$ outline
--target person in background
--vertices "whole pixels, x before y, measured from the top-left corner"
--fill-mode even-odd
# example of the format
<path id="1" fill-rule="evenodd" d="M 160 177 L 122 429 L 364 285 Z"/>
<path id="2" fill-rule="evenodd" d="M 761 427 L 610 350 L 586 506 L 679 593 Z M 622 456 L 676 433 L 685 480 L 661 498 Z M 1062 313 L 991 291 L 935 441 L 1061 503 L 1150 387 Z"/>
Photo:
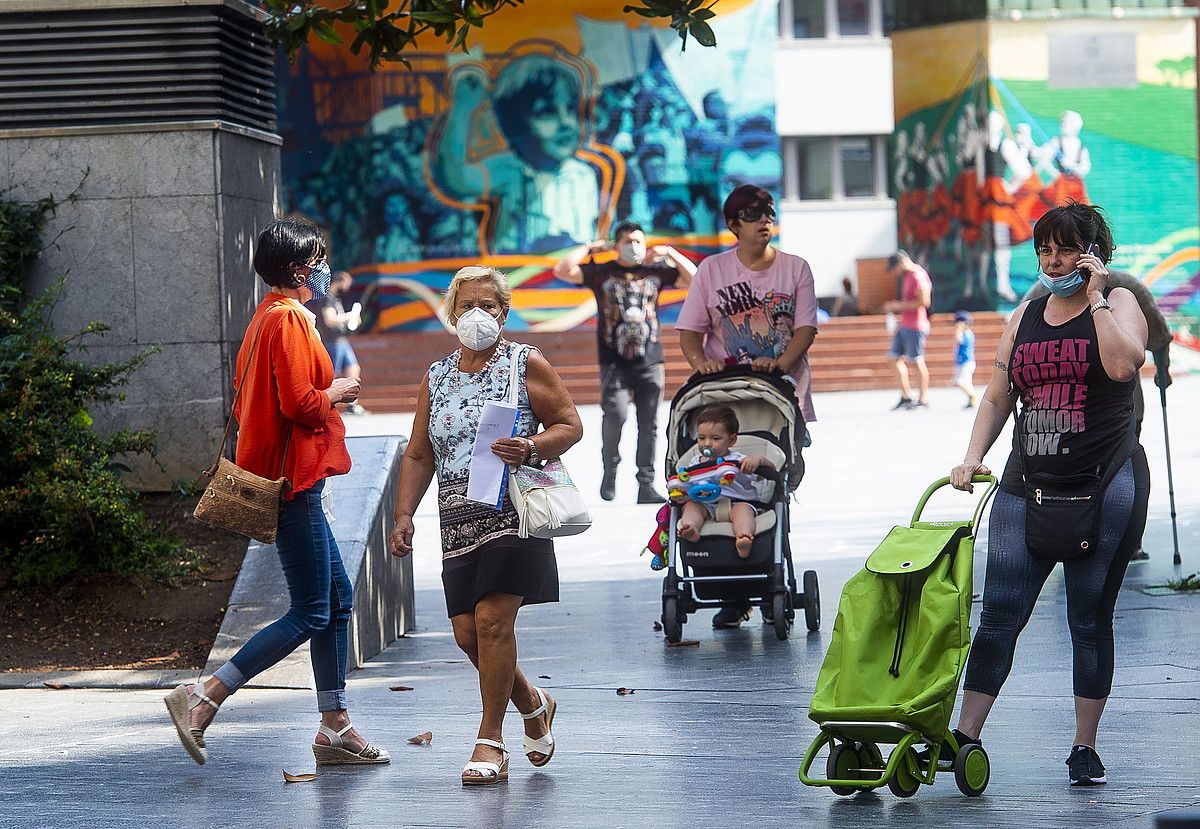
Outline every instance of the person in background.
<path id="1" fill-rule="evenodd" d="M 352 285 L 352 276 L 343 270 L 333 274 L 329 291 L 323 299 L 315 299 L 307 304 L 316 317 L 316 326 L 333 365 L 335 376 L 357 380 L 361 379 L 361 368 L 356 355 L 348 339 L 348 333 L 357 329 L 361 324 L 361 310 L 357 303 L 349 310 L 344 308 L 343 297 Z M 345 411 L 351 414 L 364 414 L 368 412 L 357 400 L 346 406 Z"/>
<path id="2" fill-rule="evenodd" d="M 975 334 L 972 328 L 972 316 L 968 311 L 961 310 L 955 313 L 955 340 L 954 369 L 952 381 L 955 386 L 963 391 L 967 398 L 966 409 L 974 408 L 977 402 L 976 390 L 973 381 L 973 375 L 976 367 L 975 354 Z"/>
<path id="3" fill-rule="evenodd" d="M 603 477 L 599 493 L 606 502 L 615 498 L 616 474 L 620 462 L 619 445 L 631 398 L 636 410 L 638 435 L 636 457 L 639 504 L 662 503 L 665 497 L 654 488 L 654 460 L 658 423 L 657 418 L 665 381 L 658 311 L 659 294 L 666 288 L 687 288 L 697 267 L 672 246 L 660 245 L 647 249 L 644 231 L 637 222 L 623 221 L 614 228 L 612 242 L 595 241 L 570 251 L 555 267 L 555 276 L 569 283 L 590 287 L 597 301 L 597 345 L 601 388 Z M 593 254 L 615 249 L 618 258 L 602 263 L 586 262 Z"/>
<path id="4" fill-rule="evenodd" d="M 842 293 L 834 301 L 831 307 L 830 316 L 834 317 L 853 316 L 859 315 L 858 298 L 853 289 L 853 285 L 849 277 L 843 277 L 842 282 Z"/>
<path id="5" fill-rule="evenodd" d="M 900 249 L 887 260 L 888 275 L 902 277 L 900 300 L 892 300 L 885 304 L 885 311 L 899 315 L 899 323 L 888 355 L 895 363 L 901 396 L 893 410 L 928 408 L 929 375 L 924 356 L 926 339 L 930 328 L 928 312 L 932 302 L 932 284 L 928 273 L 913 261 L 906 251 Z M 917 371 L 919 384 L 919 398 L 913 399 L 907 362 L 912 362 Z"/>

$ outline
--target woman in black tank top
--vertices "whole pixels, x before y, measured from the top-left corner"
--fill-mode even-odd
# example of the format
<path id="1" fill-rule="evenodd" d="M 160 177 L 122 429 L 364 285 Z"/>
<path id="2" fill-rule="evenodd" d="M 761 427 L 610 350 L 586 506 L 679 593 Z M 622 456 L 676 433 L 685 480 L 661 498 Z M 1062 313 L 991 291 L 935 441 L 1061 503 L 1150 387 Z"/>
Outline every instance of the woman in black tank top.
<path id="1" fill-rule="evenodd" d="M 1048 211 L 1033 228 L 1042 281 L 1052 294 L 1020 306 L 1011 318 L 999 345 L 990 381 L 977 413 L 964 462 L 951 471 L 952 485 L 969 492 L 974 474 L 991 474 L 982 460 L 1000 434 L 1019 396 L 1021 430 L 1013 434 L 1013 446 L 991 514 L 983 612 L 967 667 L 958 733 L 960 742 L 978 742 L 985 720 L 1011 667 L 1016 638 L 1031 615 L 1038 593 L 1056 563 L 1030 556 L 1024 540 L 1024 488 L 1018 451 L 1022 451 L 1026 473 L 1108 473 L 1099 536 L 1093 555 L 1064 563 L 1068 620 L 1071 628 L 1076 725 L 1073 748 L 1067 762 L 1072 785 L 1092 785 L 1105 782 L 1104 768 L 1095 750 L 1096 732 L 1111 686 L 1113 667 L 1112 619 L 1121 578 L 1144 529 L 1149 480 L 1143 453 L 1134 436 L 1132 396 L 1145 355 L 1148 325 L 1131 291 L 1108 288 L 1106 264 L 1114 248 L 1111 233 L 1099 208 L 1074 203 Z"/>

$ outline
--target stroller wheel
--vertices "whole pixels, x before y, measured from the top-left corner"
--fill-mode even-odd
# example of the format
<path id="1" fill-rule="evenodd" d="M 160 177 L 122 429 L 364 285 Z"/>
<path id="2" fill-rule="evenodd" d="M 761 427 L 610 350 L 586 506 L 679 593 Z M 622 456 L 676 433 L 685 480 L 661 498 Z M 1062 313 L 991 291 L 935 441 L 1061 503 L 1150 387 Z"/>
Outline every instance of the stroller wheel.
<path id="1" fill-rule="evenodd" d="M 908 756 L 902 757 L 896 770 L 888 782 L 888 788 L 896 797 L 909 798 L 916 794 L 920 786 L 920 782 L 917 777 L 915 771 L 917 766 L 915 752 L 911 747 L 905 751 Z"/>
<path id="2" fill-rule="evenodd" d="M 842 743 L 831 747 L 826 766 L 826 777 L 831 780 L 844 779 L 857 779 L 860 775 L 859 770 L 862 764 L 858 753 L 852 744 Z M 858 791 L 858 787 L 834 785 L 830 789 L 836 794 L 842 796 L 851 795 Z"/>
<path id="3" fill-rule="evenodd" d="M 969 797 L 977 797 L 983 793 L 990 779 L 990 761 L 986 752 L 980 744 L 966 744 L 958 753 L 954 762 L 954 774 L 956 783 L 961 792 Z"/>
<path id="4" fill-rule="evenodd" d="M 791 626 L 791 621 L 788 617 L 788 607 L 787 594 L 783 592 L 775 592 L 772 597 L 773 625 L 778 640 L 783 641 L 788 638 Z"/>
<path id="5" fill-rule="evenodd" d="M 663 604 L 662 622 L 665 636 L 668 642 L 677 643 L 681 640 L 683 623 L 679 611 L 679 601 L 677 597 L 671 596 L 664 596 Z"/>
<path id="6" fill-rule="evenodd" d="M 805 620 L 807 629 L 811 632 L 817 631 L 820 626 L 820 599 L 818 579 L 815 570 L 806 570 L 803 575 L 803 588 Z"/>

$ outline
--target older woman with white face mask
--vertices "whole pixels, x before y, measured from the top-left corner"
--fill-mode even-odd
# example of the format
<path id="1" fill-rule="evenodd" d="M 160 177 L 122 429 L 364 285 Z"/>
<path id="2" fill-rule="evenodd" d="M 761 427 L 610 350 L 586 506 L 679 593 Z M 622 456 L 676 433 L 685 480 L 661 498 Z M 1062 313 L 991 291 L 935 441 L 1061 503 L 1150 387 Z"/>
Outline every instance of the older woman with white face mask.
<path id="1" fill-rule="evenodd" d="M 507 400 L 510 379 L 519 384 L 517 436 L 494 441 L 490 450 L 508 465 L 557 457 L 583 437 L 579 415 L 559 375 L 536 349 L 520 350 L 500 335 L 510 307 L 511 293 L 504 275 L 492 268 L 476 266 L 461 269 L 452 280 L 445 299 L 445 318 L 454 325 L 462 347 L 431 366 L 421 385 L 412 433 L 403 461 L 391 541 L 393 555 L 404 556 L 413 551 L 413 515 L 432 478 L 437 473 L 445 597 L 456 641 L 478 670 L 483 712 L 474 753 L 462 774 L 463 785 L 491 785 L 508 777 L 508 754 L 503 745 L 502 723 L 510 699 L 525 719 L 525 750 L 530 763 L 539 768 L 549 762 L 555 749 L 551 728 L 557 705 L 552 697 L 530 684 L 516 664 L 515 618 L 522 605 L 558 601 L 558 578 L 552 540 L 518 537 L 518 515 L 506 493 L 501 509 L 466 500 L 470 456 L 485 401 Z"/>

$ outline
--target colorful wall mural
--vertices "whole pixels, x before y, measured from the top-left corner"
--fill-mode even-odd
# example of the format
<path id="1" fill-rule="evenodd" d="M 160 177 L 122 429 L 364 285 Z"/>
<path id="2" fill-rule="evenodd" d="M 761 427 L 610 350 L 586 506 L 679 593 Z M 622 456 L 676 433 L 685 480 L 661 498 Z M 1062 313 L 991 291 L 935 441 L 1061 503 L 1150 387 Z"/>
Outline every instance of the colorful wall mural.
<path id="1" fill-rule="evenodd" d="M 1192 20 L 1082 20 L 960 23 L 894 34 L 896 127 L 892 143 L 892 183 L 899 210 L 900 240 L 932 274 L 936 309 L 1010 309 L 1036 278 L 1037 262 L 1031 239 L 1033 223 L 1049 208 L 1070 199 L 1099 204 L 1107 211 L 1117 244 L 1112 266 L 1143 278 L 1166 311 L 1200 317 L 1200 218 L 1198 214 L 1195 42 Z"/>
<path id="2" fill-rule="evenodd" d="M 598 0 L 565 4 L 530 4 L 490 18 L 469 54 L 450 52 L 441 43 L 412 55 L 411 64 L 371 72 L 342 48 L 316 42 L 290 66 L 281 66 L 285 206 L 317 220 L 330 231 L 333 265 L 352 271 L 373 330 L 429 330 L 442 326 L 434 312 L 453 273 L 462 265 L 486 262 L 506 271 L 515 290 L 510 327 L 560 331 L 595 321 L 592 292 L 554 280 L 551 270 L 558 257 L 574 246 L 605 236 L 616 222 L 629 218 L 642 224 L 653 243 L 670 243 L 696 260 L 730 241 L 719 208 L 731 187 L 748 181 L 778 192 L 781 173 L 780 148 L 774 125 L 774 50 L 778 4 L 772 0 L 726 0 L 714 22 L 719 48 L 681 50 L 676 32 L 621 13 L 619 4 Z M 662 319 L 672 323 L 683 295 L 679 291 L 663 294 Z"/>

